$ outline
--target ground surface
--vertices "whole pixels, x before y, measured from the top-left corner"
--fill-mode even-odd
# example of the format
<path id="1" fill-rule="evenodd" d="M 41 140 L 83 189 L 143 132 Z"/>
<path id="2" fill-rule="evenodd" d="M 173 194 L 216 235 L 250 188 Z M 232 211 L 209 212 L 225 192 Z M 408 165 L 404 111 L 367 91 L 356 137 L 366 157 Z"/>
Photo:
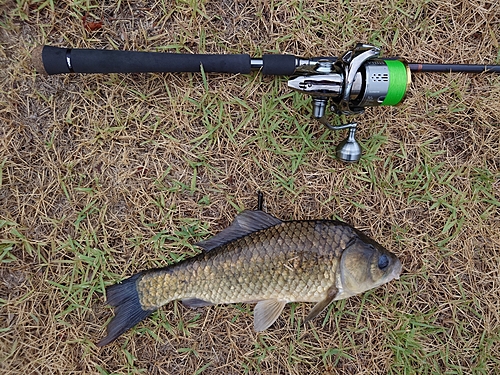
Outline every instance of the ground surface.
<path id="1" fill-rule="evenodd" d="M 194 53 L 288 53 L 310 57 L 339 55 L 360 40 L 382 46 L 386 56 L 400 55 L 413 62 L 500 63 L 500 6 L 497 1 L 319 1 L 144 1 L 122 2 L 1 0 L 0 37 L 0 369 L 3 374 L 237 374 L 241 373 L 306 374 L 491 374 L 500 372 L 500 214 L 500 77 L 489 75 L 439 74 L 415 75 L 406 101 L 399 107 L 371 109 L 358 118 L 365 157 L 355 166 L 336 161 L 333 149 L 344 134 L 332 134 L 310 118 L 310 99 L 286 89 L 286 79 L 277 77 L 185 74 L 74 75 L 46 77 L 36 72 L 30 59 L 37 45 Z M 169 304 L 108 347 L 95 347 L 113 311 L 104 305 L 104 287 L 146 268 L 162 266 L 192 255 L 197 251 L 190 245 L 225 228 L 240 210 L 255 208 L 257 190 L 265 192 L 265 211 L 284 219 L 339 218 L 348 221 L 396 253 L 404 264 L 403 278 L 360 296 L 336 303 L 310 325 L 301 325 L 312 305 L 303 303 L 289 305 L 272 329 L 258 334 L 252 330 L 252 305 L 228 305 L 190 310 L 177 303 Z"/>

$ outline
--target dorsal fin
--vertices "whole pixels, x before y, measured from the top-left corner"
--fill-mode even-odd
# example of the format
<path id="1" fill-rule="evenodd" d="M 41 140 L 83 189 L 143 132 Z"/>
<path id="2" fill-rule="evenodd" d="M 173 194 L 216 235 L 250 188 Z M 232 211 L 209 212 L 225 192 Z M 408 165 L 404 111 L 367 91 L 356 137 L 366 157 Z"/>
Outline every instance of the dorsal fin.
<path id="1" fill-rule="evenodd" d="M 269 214 L 259 210 L 255 211 L 247 210 L 236 216 L 236 217 L 230 226 L 209 239 L 198 243 L 195 245 L 202 248 L 206 251 L 209 251 L 217 247 L 235 240 L 257 231 L 269 228 L 278 224 L 282 223 L 282 221 Z"/>

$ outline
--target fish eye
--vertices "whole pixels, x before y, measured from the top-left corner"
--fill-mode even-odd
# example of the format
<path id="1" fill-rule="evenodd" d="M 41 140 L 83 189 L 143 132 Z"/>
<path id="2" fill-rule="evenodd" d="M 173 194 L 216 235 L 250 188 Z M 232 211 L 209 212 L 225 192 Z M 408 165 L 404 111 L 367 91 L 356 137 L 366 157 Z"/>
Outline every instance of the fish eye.
<path id="1" fill-rule="evenodd" d="M 384 254 L 379 257 L 378 264 L 379 269 L 384 270 L 389 265 L 389 261 L 388 257 Z"/>

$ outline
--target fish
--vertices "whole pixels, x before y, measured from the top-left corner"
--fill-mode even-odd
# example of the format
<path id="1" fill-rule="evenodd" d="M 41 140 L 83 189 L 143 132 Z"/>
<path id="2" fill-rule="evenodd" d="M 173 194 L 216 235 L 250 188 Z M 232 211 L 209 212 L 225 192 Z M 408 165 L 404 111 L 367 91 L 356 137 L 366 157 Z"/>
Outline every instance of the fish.
<path id="1" fill-rule="evenodd" d="M 108 305 L 114 307 L 114 316 L 107 326 L 107 335 L 96 344 L 101 347 L 110 343 L 161 307 L 174 300 L 181 300 L 184 305 L 195 308 L 219 304 L 246 303 L 256 303 L 254 310 L 254 328 L 257 332 L 266 330 L 276 321 L 288 302 L 316 302 L 305 319 L 307 323 L 320 314 L 331 302 L 359 294 L 399 278 L 402 271 L 402 265 L 399 259 L 381 245 L 347 223 L 335 220 L 305 220 L 283 221 L 261 210 L 246 210 L 237 215 L 231 225 L 214 236 L 195 245 L 203 250 L 197 255 L 166 267 L 146 270 L 138 273 L 119 283 L 109 286 L 106 291 Z"/>

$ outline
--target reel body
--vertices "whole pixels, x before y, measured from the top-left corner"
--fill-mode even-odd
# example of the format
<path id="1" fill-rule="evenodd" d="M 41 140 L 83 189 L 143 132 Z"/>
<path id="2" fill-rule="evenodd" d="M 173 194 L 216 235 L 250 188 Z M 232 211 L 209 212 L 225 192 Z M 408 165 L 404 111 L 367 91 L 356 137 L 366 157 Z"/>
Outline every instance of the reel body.
<path id="1" fill-rule="evenodd" d="M 349 136 L 337 147 L 337 157 L 344 161 L 353 162 L 358 161 L 361 156 L 361 148 L 355 139 L 355 135 L 357 123 L 352 123 L 332 126 L 326 117 L 326 110 L 329 103 L 333 112 L 338 115 L 353 115 L 363 113 L 366 107 L 397 105 L 403 101 L 411 81 L 411 73 L 409 67 L 404 61 L 395 59 L 380 59 L 380 48 L 364 44 L 358 44 L 353 50 L 349 51 L 336 61 L 329 59 L 320 59 L 313 65 L 309 64 L 297 67 L 295 75 L 288 82 L 289 88 L 313 96 L 313 116 L 330 129 L 334 130 L 349 129 Z"/>

